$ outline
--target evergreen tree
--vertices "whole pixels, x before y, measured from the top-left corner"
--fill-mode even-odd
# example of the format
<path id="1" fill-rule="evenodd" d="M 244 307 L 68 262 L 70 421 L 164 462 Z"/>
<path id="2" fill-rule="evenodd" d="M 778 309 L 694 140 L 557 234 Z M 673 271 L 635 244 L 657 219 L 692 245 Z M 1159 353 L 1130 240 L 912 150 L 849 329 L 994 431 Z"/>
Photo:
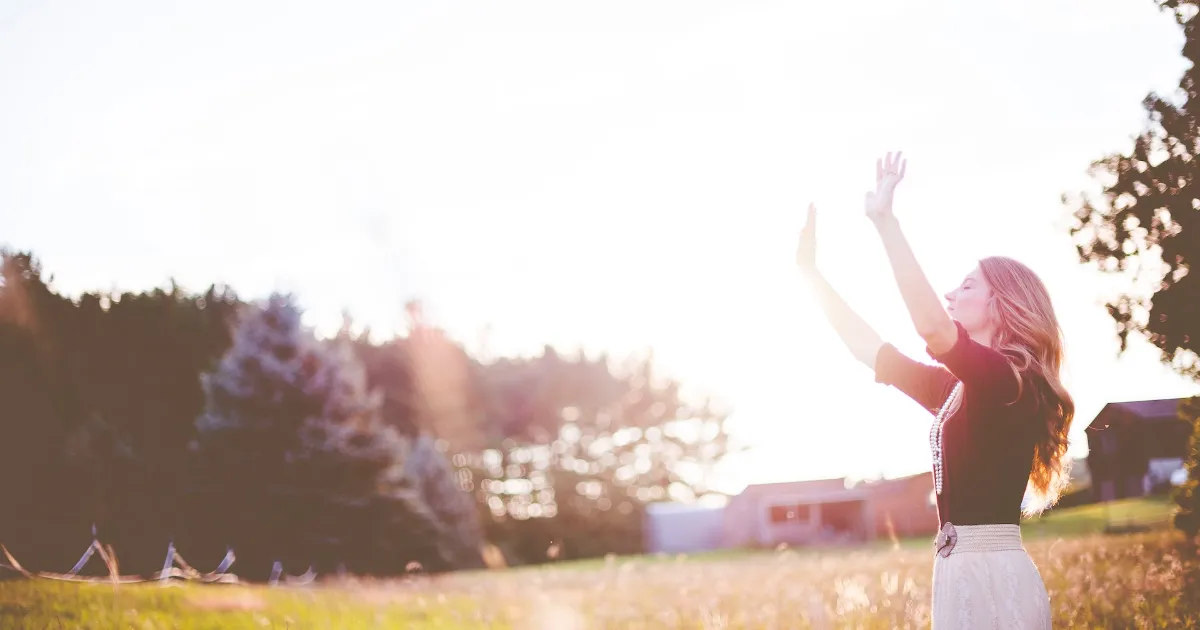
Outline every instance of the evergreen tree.
<path id="1" fill-rule="evenodd" d="M 457 471 L 439 446 L 439 441 L 426 433 L 417 437 L 406 461 L 408 478 L 414 479 L 424 503 L 436 517 L 443 535 L 443 545 L 452 559 L 456 568 L 481 568 L 483 564 L 482 554 L 483 540 L 477 503 L 472 494 L 467 471 Z"/>
<path id="2" fill-rule="evenodd" d="M 1200 32 L 1196 18 L 1200 3 L 1196 0 L 1155 0 L 1162 9 L 1173 14 L 1185 36 L 1182 54 L 1192 65 L 1183 74 L 1174 95 L 1148 94 L 1142 103 L 1147 113 L 1146 125 L 1128 152 L 1111 154 L 1092 163 L 1092 173 L 1103 186 L 1103 201 L 1082 196 L 1074 213 L 1076 223 L 1071 229 L 1082 262 L 1096 265 L 1103 272 L 1132 276 L 1131 289 L 1107 305 L 1124 351 L 1130 333 L 1144 337 L 1160 349 L 1163 362 L 1185 375 L 1200 378 L 1200 363 L 1196 362 L 1200 333 L 1200 276 L 1189 271 L 1200 259 L 1200 187 L 1200 123 Z"/>
<path id="3" fill-rule="evenodd" d="M 412 560 L 437 569 L 446 564 L 435 543 L 436 525 L 404 473 L 403 459 L 408 449 L 407 441 L 380 418 L 378 398 L 367 392 L 364 371 L 343 343 L 320 344 L 301 324 L 302 314 L 289 296 L 273 295 L 266 304 L 245 314 L 234 333 L 233 344 L 216 369 L 202 378 L 208 406 L 196 422 L 208 497 L 226 506 L 221 530 L 242 557 L 250 555 L 261 568 L 278 559 L 294 566 L 315 563 L 325 568 L 342 561 L 353 571 L 398 574 Z"/>

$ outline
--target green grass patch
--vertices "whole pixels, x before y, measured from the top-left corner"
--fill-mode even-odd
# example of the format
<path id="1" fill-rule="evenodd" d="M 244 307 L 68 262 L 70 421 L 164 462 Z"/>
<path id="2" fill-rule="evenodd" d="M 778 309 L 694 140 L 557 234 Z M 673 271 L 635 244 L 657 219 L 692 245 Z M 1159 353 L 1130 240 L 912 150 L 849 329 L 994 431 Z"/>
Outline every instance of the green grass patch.
<path id="1" fill-rule="evenodd" d="M 445 597 L 409 597 L 402 585 L 354 588 L 334 586 L 303 589 L 275 588 L 255 585 L 143 584 L 121 585 L 72 583 L 46 580 L 0 582 L 0 628 L 39 630 L 107 630 L 115 628 L 201 630 L 232 628 L 282 629 L 335 628 L 357 629 L 394 628 L 439 628 L 454 630 L 483 627 L 510 628 L 501 616 L 480 609 L 464 595 Z"/>
<path id="2" fill-rule="evenodd" d="M 1176 505 L 1164 496 L 1123 500 L 1050 511 L 1039 517 L 1025 522 L 1022 526 L 1023 536 L 1027 538 L 1054 536 L 1075 536 L 1104 532 L 1108 526 L 1142 526 L 1151 529 L 1170 528 Z"/>

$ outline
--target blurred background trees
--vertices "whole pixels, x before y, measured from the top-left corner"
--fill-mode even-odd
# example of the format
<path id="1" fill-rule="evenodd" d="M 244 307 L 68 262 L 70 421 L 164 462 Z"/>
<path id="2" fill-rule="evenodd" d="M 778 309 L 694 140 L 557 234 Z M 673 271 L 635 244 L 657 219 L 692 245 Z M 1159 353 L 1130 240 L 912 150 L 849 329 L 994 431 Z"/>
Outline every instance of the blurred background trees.
<path id="1" fill-rule="evenodd" d="M 547 346 L 540 355 L 480 361 L 424 317 L 418 302 L 407 305 L 408 333 L 377 342 L 347 326 L 332 339 L 319 339 L 301 324 L 302 314 L 291 296 L 274 295 L 260 303 L 246 303 L 224 286 L 191 295 L 178 287 L 141 293 L 60 296 L 32 254 L 5 254 L 0 299 L 0 430 L 6 449 L 0 460 L 0 539 L 29 569 L 61 571 L 72 565 L 90 541 L 92 524 L 119 555 L 123 572 L 149 574 L 160 567 L 169 540 L 202 571 L 232 546 L 238 557 L 234 571 L 249 578 L 265 578 L 276 559 L 291 573 L 337 569 L 380 575 L 404 573 L 415 562 L 428 572 L 481 567 L 485 543 L 495 545 L 510 564 L 640 551 L 643 508 L 647 502 L 704 495 L 713 466 L 730 450 L 724 412 L 708 402 L 684 401 L 678 384 L 655 373 L 652 356 L 615 368 L 606 357 L 564 356 Z"/>

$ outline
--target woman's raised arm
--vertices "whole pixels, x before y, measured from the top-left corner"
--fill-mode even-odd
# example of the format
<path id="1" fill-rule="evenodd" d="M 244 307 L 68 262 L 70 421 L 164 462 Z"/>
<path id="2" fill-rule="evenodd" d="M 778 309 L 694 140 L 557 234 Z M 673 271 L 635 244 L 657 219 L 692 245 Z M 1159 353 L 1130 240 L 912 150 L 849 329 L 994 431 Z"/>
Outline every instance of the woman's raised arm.
<path id="1" fill-rule="evenodd" d="M 817 298 L 823 313 L 843 342 L 857 360 L 874 370 L 878 353 L 883 343 L 880 337 L 838 294 L 817 269 L 815 258 L 816 242 L 816 207 L 810 204 L 806 223 L 800 235 L 800 240 L 797 251 L 797 263 Z"/>
<path id="2" fill-rule="evenodd" d="M 877 161 L 877 182 L 875 191 L 866 193 L 866 213 L 875 225 L 883 243 L 901 294 L 917 332 L 924 340 L 932 352 L 938 354 L 948 352 L 957 341 L 958 329 L 928 281 L 909 245 L 891 208 L 895 187 L 903 178 L 907 166 L 900 153 L 894 157 L 889 152 L 886 159 Z"/>
<path id="3" fill-rule="evenodd" d="M 880 337 L 837 293 L 818 270 L 815 259 L 816 237 L 816 210 L 810 205 L 806 224 L 801 233 L 797 254 L 797 263 L 817 298 L 824 315 L 854 357 L 874 371 L 876 382 L 894 386 L 932 413 L 942 404 L 954 383 L 954 377 L 945 369 L 924 364 L 903 355 L 893 346 L 884 342 Z"/>

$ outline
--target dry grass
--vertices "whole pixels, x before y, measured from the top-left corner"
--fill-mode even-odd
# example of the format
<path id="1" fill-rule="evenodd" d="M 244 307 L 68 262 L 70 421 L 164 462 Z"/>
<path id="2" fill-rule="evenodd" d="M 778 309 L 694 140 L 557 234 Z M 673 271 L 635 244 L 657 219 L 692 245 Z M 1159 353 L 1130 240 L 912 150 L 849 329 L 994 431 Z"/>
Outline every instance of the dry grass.
<path id="1" fill-rule="evenodd" d="M 133 628 L 517 628 L 534 630 L 661 629 L 928 628 L 932 550 L 901 547 L 819 552 L 786 551 L 705 558 L 650 558 L 614 559 L 585 567 L 570 565 L 481 572 L 389 582 L 349 581 L 302 589 L 212 586 L 123 586 L 115 595 L 112 587 L 21 581 L 0 584 L 0 627 L 86 629 Z M 1159 531 L 1127 536 L 1088 535 L 1074 538 L 1033 540 L 1026 544 L 1051 593 L 1056 628 L 1179 628 L 1200 626 L 1200 557 L 1173 532 Z"/>
<path id="2" fill-rule="evenodd" d="M 562 568 L 457 577 L 440 585 L 439 590 L 467 593 L 491 610 L 503 601 L 521 602 L 516 627 L 657 629 L 678 628 L 780 629 L 785 628 L 914 628 L 929 627 L 932 549 L 900 548 L 821 553 L 783 552 L 709 561 L 683 558 L 667 562 L 645 559 L 619 560 L 589 571 Z M 1056 627 L 1175 628 L 1200 626 L 1200 594 L 1196 590 L 1200 561 L 1174 532 L 1159 532 L 1121 537 L 1096 535 L 1070 539 L 1042 539 L 1026 544 L 1051 593 Z M 534 623 L 549 612 L 559 621 L 546 626 Z"/>

